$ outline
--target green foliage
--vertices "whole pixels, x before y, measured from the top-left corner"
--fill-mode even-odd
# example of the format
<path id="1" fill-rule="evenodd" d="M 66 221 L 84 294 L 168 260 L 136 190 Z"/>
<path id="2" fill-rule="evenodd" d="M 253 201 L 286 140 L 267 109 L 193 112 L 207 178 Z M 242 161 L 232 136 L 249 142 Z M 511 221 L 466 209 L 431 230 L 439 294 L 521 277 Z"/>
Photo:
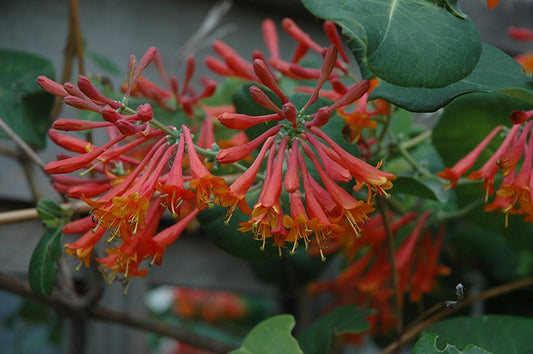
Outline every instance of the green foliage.
<path id="1" fill-rule="evenodd" d="M 422 177 L 400 176 L 394 180 L 394 193 L 401 193 L 442 202 L 446 202 L 448 195 L 442 188 L 442 184 L 433 177 Z"/>
<path id="2" fill-rule="evenodd" d="M 33 54 L 1 49 L 0 54 L 0 116 L 9 127 L 27 143 L 41 149 L 45 147 L 47 130 L 50 125 L 49 118 L 54 101 L 54 97 L 42 89 L 36 82 L 36 78 L 40 75 L 45 75 L 52 79 L 55 75 L 52 63 L 48 60 Z M 0 130 L 0 137 L 6 137 L 4 132 Z"/>
<path id="3" fill-rule="evenodd" d="M 37 212 L 40 218 L 47 228 L 55 228 L 63 224 L 69 220 L 72 215 L 72 211 L 68 210 L 62 210 L 61 206 L 54 201 L 50 199 L 44 198 L 38 201 L 37 208 Z"/>
<path id="4" fill-rule="evenodd" d="M 297 340 L 290 334 L 295 325 L 295 321 L 293 315 L 277 315 L 261 322 L 253 328 L 243 341 L 242 347 L 229 353 L 234 354 L 270 354 L 289 353 L 294 354 L 303 353 Z"/>
<path id="5" fill-rule="evenodd" d="M 369 78 L 376 76 L 392 84 L 407 87 L 425 87 L 432 88 L 446 86 L 464 78 L 474 69 L 481 53 L 481 45 L 475 28 L 470 20 L 460 18 L 440 7 L 425 0 L 338 0 L 325 2 L 318 0 L 303 0 L 304 5 L 317 17 L 335 21 L 343 28 L 343 33 L 350 38 L 349 44 L 355 55 L 364 77 Z"/>
<path id="6" fill-rule="evenodd" d="M 210 240 L 223 250 L 236 257 L 251 260 L 262 260 L 277 257 L 277 250 L 269 245 L 264 251 L 260 251 L 261 242 L 253 239 L 253 235 L 250 231 L 245 233 L 238 231 L 239 223 L 244 222 L 250 217 L 237 210 L 230 220 L 229 224 L 224 224 L 224 218 L 227 208 L 217 207 L 203 211 L 198 215 L 198 219 L 202 225 L 204 232 Z"/>
<path id="7" fill-rule="evenodd" d="M 429 333 L 425 333 L 418 341 L 414 347 L 412 353 L 415 354 L 436 354 L 440 353 L 451 354 L 488 354 L 491 353 L 477 346 L 471 345 L 466 346 L 463 350 L 459 350 L 455 345 L 448 343 L 446 345 L 443 349 L 439 349 L 437 343 L 439 339 L 438 335 Z"/>
<path id="8" fill-rule="evenodd" d="M 395 85 L 387 82 L 381 82 L 371 94 L 371 98 L 381 98 L 408 110 L 418 112 L 425 112 L 434 111 L 444 106 L 458 96 L 472 92 L 499 92 L 508 96 L 520 99 L 533 105 L 533 85 L 530 78 L 526 76 L 521 66 L 512 58 L 500 50 L 485 43 L 481 57 L 475 68 L 467 77 L 443 87 L 433 88 L 423 86 L 413 87 L 403 87 L 399 84 Z"/>
<path id="9" fill-rule="evenodd" d="M 320 318 L 307 328 L 298 336 L 298 340 L 303 350 L 306 354 L 326 354 L 330 352 L 333 337 L 345 334 L 357 334 L 362 333 L 368 330 L 370 326 L 366 319 L 370 315 L 375 311 L 367 310 L 362 311 L 351 305 L 336 308 Z"/>
<path id="10" fill-rule="evenodd" d="M 437 323 L 426 329 L 420 342 L 415 347 L 415 353 L 432 353 L 432 351 L 423 351 L 424 348 L 429 348 L 421 345 L 429 343 L 430 339 L 436 339 L 429 334 L 433 334 L 438 337 L 434 343 L 433 347 L 438 348 L 446 348 L 448 343 L 456 347 L 457 350 L 462 350 L 467 353 L 484 353 L 484 352 L 513 354 L 526 353 L 530 352 L 531 348 L 531 335 L 533 332 L 533 320 L 529 318 L 524 318 L 513 316 L 487 315 L 489 316 L 471 317 L 461 317 L 445 320 Z M 449 351 L 448 353 L 461 353 L 461 351 Z"/>
<path id="11" fill-rule="evenodd" d="M 62 224 L 53 228 L 48 228 L 46 232 L 41 239 L 34 250 L 29 265 L 29 280 L 30 286 L 33 292 L 38 295 L 50 295 L 54 287 L 57 273 L 58 270 L 55 261 L 61 256 L 62 248 Z"/>

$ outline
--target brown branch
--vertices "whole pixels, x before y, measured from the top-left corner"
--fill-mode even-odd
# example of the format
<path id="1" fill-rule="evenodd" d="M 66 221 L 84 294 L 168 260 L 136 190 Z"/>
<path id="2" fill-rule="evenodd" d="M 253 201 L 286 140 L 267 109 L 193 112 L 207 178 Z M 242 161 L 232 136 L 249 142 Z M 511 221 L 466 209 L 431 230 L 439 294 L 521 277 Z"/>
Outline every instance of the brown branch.
<path id="1" fill-rule="evenodd" d="M 187 329 L 174 326 L 158 320 L 140 316 L 135 316 L 125 312 L 115 310 L 104 306 L 84 307 L 80 307 L 78 303 L 55 293 L 50 296 L 42 296 L 34 294 L 31 290 L 27 281 L 7 273 L 0 271 L 0 289 L 16 294 L 52 308 L 65 316 L 77 317 L 84 317 L 101 321 L 119 324 L 153 333 L 162 336 L 170 337 L 193 346 L 215 352 L 227 352 L 235 348 L 232 345 L 214 340 L 197 334 Z"/>
<path id="2" fill-rule="evenodd" d="M 446 307 L 441 311 L 432 316 L 423 322 L 415 326 L 412 326 L 410 330 L 406 331 L 399 339 L 382 350 L 381 354 L 385 354 L 390 353 L 398 348 L 403 343 L 410 340 L 432 324 L 450 315 L 459 309 L 463 308 L 473 303 L 502 295 L 531 286 L 533 286 L 533 277 L 528 278 L 509 283 L 489 289 L 480 293 L 479 294 L 465 299 L 452 308 Z"/>
<path id="3" fill-rule="evenodd" d="M 0 128 L 19 146 L 22 150 L 32 161 L 43 169 L 44 169 L 45 164 L 30 146 L 25 142 L 5 123 L 0 116 Z"/>
<path id="4" fill-rule="evenodd" d="M 80 75 L 84 75 L 85 71 L 84 58 L 84 51 L 81 33 L 81 28 L 79 18 L 79 4 L 78 0 L 69 0 L 69 6 L 70 26 L 69 31 L 71 31 L 75 49 L 75 53 L 78 59 L 78 70 Z"/>
<path id="5" fill-rule="evenodd" d="M 36 208 L 26 208 L 28 209 L 13 210 L 15 211 L 0 212 L 0 225 L 9 223 L 25 221 L 34 220 L 39 218 Z M 63 209 L 74 209 L 75 213 L 76 212 L 82 213 L 87 212 L 91 209 L 85 202 L 81 201 L 60 204 Z"/>

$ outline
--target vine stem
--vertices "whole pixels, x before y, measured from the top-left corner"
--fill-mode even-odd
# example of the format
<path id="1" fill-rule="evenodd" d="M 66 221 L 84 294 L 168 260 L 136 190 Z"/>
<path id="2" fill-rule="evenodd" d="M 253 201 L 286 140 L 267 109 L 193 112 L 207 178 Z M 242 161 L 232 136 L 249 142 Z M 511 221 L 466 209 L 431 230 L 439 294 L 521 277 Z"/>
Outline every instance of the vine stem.
<path id="1" fill-rule="evenodd" d="M 395 254 L 396 249 L 394 241 L 394 236 L 388 220 L 388 209 L 383 197 L 379 195 L 376 197 L 377 202 L 377 206 L 383 220 L 383 224 L 387 235 L 387 239 L 389 247 L 389 260 L 391 264 L 393 286 L 395 298 L 396 327 L 398 338 L 398 351 L 401 351 L 401 336 L 403 332 L 402 295 L 399 286 L 399 279 L 396 262 Z"/>
<path id="2" fill-rule="evenodd" d="M 165 323 L 165 322 L 145 317 L 137 316 L 99 305 L 94 306 L 90 306 L 75 299 L 70 299 L 55 292 L 50 296 L 43 296 L 34 294 L 31 290 L 28 282 L 18 277 L 5 272 L 0 271 L 0 289 L 35 301 L 51 308 L 67 316 L 72 317 L 90 318 L 106 322 L 115 323 L 142 330 L 159 335 L 174 338 L 182 342 L 190 345 L 217 353 L 228 352 L 235 348 L 232 345 L 209 338 L 195 333 L 190 330 Z"/>
<path id="3" fill-rule="evenodd" d="M 25 221 L 40 219 L 36 208 L 28 208 L 26 209 L 22 209 L 10 211 L 2 212 L 0 214 L 0 225 L 9 223 Z M 64 203 L 60 205 L 62 209 L 72 209 L 80 213 L 84 213 L 90 211 L 90 206 L 81 201 L 74 202 Z"/>
<path id="4" fill-rule="evenodd" d="M 43 169 L 44 169 L 45 164 L 30 146 L 19 137 L 4 121 L 0 116 L 0 128 L 19 146 L 22 150 L 32 161 Z"/>
<path id="5" fill-rule="evenodd" d="M 444 307 L 442 311 L 436 313 L 421 323 L 415 326 L 410 326 L 411 329 L 402 334 L 399 338 L 381 351 L 381 354 L 388 354 L 400 348 L 401 344 L 413 338 L 422 331 L 434 323 L 450 315 L 456 311 L 476 302 L 499 296 L 513 292 L 526 287 L 533 286 L 533 277 L 529 277 L 524 279 L 498 286 L 482 292 L 477 295 L 466 298 L 462 301 L 452 308 Z"/>

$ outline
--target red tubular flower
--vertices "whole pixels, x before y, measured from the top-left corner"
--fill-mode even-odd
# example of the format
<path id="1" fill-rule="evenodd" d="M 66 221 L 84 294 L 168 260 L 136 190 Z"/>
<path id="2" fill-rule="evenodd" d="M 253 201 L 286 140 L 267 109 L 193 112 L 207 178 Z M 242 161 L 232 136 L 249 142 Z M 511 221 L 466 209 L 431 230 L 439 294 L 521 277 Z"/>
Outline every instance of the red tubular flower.
<path id="1" fill-rule="evenodd" d="M 512 26 L 508 28 L 508 33 L 511 38 L 522 41 L 532 41 L 533 39 L 533 31 L 529 29 L 521 27 Z"/>
<path id="2" fill-rule="evenodd" d="M 68 173 L 73 172 L 86 167 L 105 151 L 112 146 L 125 138 L 125 135 L 119 135 L 114 139 L 110 141 L 101 147 L 95 148 L 92 151 L 84 153 L 84 154 L 62 160 L 49 162 L 45 167 L 46 173 L 51 174 L 55 174 Z"/>
<path id="3" fill-rule="evenodd" d="M 200 210 L 196 208 L 173 226 L 169 227 L 155 235 L 152 239 L 155 245 L 154 250 L 156 251 L 150 255 L 152 258 L 152 264 L 161 265 L 162 259 L 163 254 L 167 247 L 174 242 L 181 234 L 187 225 L 196 217 Z"/>
<path id="4" fill-rule="evenodd" d="M 185 189 L 182 168 L 183 170 L 183 160 L 185 145 L 184 136 L 182 135 L 178 143 L 178 148 L 170 171 L 168 177 L 164 183 L 160 183 L 155 187 L 160 193 L 160 197 L 162 200 L 162 205 L 167 207 L 174 216 L 178 216 L 181 205 L 184 200 L 192 199 L 194 196 L 194 192 Z"/>
<path id="5" fill-rule="evenodd" d="M 235 113 L 229 112 L 225 112 L 218 116 L 218 118 L 221 124 L 231 129 L 235 129 L 244 130 L 261 123 L 267 122 L 275 120 L 279 120 L 284 119 L 277 114 L 271 114 L 259 116 L 251 116 L 244 114 Z"/>
<path id="6" fill-rule="evenodd" d="M 378 168 L 374 167 L 367 163 L 348 153 L 328 136 L 316 127 L 311 127 L 310 130 L 316 135 L 323 139 L 333 149 L 340 159 L 335 161 L 347 169 L 348 169 L 358 184 L 366 184 L 370 188 L 381 194 L 386 194 L 385 190 L 390 189 L 392 186 L 391 180 L 396 178 L 393 174 L 379 170 Z M 306 137 L 310 137 L 310 134 L 306 132 Z"/>
<path id="7" fill-rule="evenodd" d="M 242 213 L 250 215 L 252 211 L 246 202 L 245 198 L 246 194 L 254 182 L 260 167 L 268 150 L 270 149 L 274 141 L 274 137 L 270 137 L 266 141 L 252 165 L 236 180 L 232 183 L 229 189 L 229 192 L 221 197 L 220 202 L 221 206 L 228 207 L 225 219 L 225 222 L 228 223 L 237 207 L 237 205 Z"/>
<path id="8" fill-rule="evenodd" d="M 294 193 L 290 193 L 289 200 L 290 198 L 290 207 L 291 215 L 284 215 L 282 221 L 283 226 L 288 229 L 288 233 L 284 241 L 292 242 L 293 246 L 290 252 L 291 256 L 295 251 L 298 246 L 298 241 L 303 239 L 307 251 L 308 244 L 310 243 L 309 237 L 313 231 L 308 225 L 310 221 L 306 212 L 302 201 L 298 191 Z"/>
<path id="9" fill-rule="evenodd" d="M 286 191 L 290 193 L 296 192 L 300 187 L 300 181 L 298 173 L 298 159 L 299 155 L 298 140 L 294 138 L 287 162 L 287 170 L 284 181 L 284 186 Z"/>
<path id="10" fill-rule="evenodd" d="M 515 110 L 511 112 L 510 117 L 510 118 L 515 125 L 519 125 L 525 122 L 530 119 L 533 115 L 533 110 L 525 111 L 524 111 Z"/>
<path id="11" fill-rule="evenodd" d="M 529 122 L 524 128 L 520 136 L 510 147 L 506 152 L 501 155 L 497 163 L 503 174 L 505 176 L 512 172 L 513 172 L 525 149 L 526 140 L 527 136 L 530 132 L 531 126 L 531 122 Z"/>
<path id="12" fill-rule="evenodd" d="M 65 119 L 61 118 L 54 121 L 52 127 L 59 130 L 66 131 L 81 131 L 93 129 L 97 128 L 106 127 L 112 126 L 112 123 L 106 122 L 100 122 L 86 121 L 75 119 Z"/>
<path id="13" fill-rule="evenodd" d="M 103 236 L 106 230 L 105 228 L 100 228 L 95 231 L 91 230 L 88 231 L 76 241 L 72 243 L 65 244 L 65 252 L 70 255 L 74 256 L 82 262 L 85 266 L 89 267 L 91 258 L 92 252 L 96 244 Z"/>
<path id="14" fill-rule="evenodd" d="M 343 215 L 357 237 L 360 233 L 361 228 L 360 224 L 364 223 L 368 216 L 366 216 L 374 210 L 374 208 L 368 204 L 362 201 L 359 201 L 354 198 L 343 189 L 335 183 L 323 169 L 313 152 L 307 145 L 302 145 L 306 154 L 312 161 L 324 185 L 332 198 L 339 206 L 343 211 Z"/>
<path id="15" fill-rule="evenodd" d="M 69 94 L 62 85 L 50 79 L 45 76 L 42 75 L 37 78 L 37 83 L 46 91 L 57 97 L 64 98 L 69 95 Z"/>
<path id="16" fill-rule="evenodd" d="M 504 126 L 498 126 L 493 129 L 491 133 L 481 141 L 481 143 L 477 145 L 475 149 L 456 163 L 452 168 L 447 168 L 443 171 L 437 174 L 442 178 L 450 181 L 450 188 L 455 188 L 459 179 L 472 167 L 481 153 L 494 137 Z"/>
<path id="17" fill-rule="evenodd" d="M 265 179 L 262 191 L 260 196 L 252 211 L 251 219 L 246 222 L 241 223 L 239 230 L 245 232 L 251 230 L 254 234 L 254 239 L 258 240 L 262 242 L 260 249 L 264 251 L 266 239 L 272 237 L 272 230 L 278 226 L 281 210 L 280 200 L 282 184 L 282 177 L 283 173 L 282 169 L 283 165 L 284 154 L 287 142 L 286 137 L 284 137 L 279 146 L 275 163 L 271 162 L 273 159 L 269 157 L 271 164 L 267 164 L 267 175 Z M 273 157 L 275 145 L 273 145 L 270 152 Z"/>
<path id="18" fill-rule="evenodd" d="M 518 132 L 520 127 L 518 125 L 514 125 L 510 130 L 502 143 L 491 158 L 478 170 L 470 173 L 467 178 L 476 180 L 477 179 L 483 179 L 484 183 L 483 187 L 485 191 L 485 201 L 487 201 L 489 195 L 492 195 L 494 191 L 494 179 L 496 174 L 499 169 L 498 162 L 505 151 L 506 151 Z"/>
<path id="19" fill-rule="evenodd" d="M 218 162 L 223 163 L 230 163 L 238 161 L 243 159 L 246 157 L 267 139 L 272 136 L 276 135 L 280 131 L 282 127 L 280 124 L 269 129 L 258 137 L 251 141 L 242 145 L 236 146 L 221 150 L 218 154 L 216 158 Z"/>
<path id="20" fill-rule="evenodd" d="M 191 173 L 193 179 L 190 182 L 190 186 L 196 190 L 196 199 L 197 207 L 202 210 L 214 201 L 218 204 L 222 196 L 228 193 L 229 189 L 222 177 L 212 175 L 205 166 L 204 166 L 196 152 L 189 130 L 186 126 L 182 126 L 183 135 L 184 135 L 188 153 Z"/>

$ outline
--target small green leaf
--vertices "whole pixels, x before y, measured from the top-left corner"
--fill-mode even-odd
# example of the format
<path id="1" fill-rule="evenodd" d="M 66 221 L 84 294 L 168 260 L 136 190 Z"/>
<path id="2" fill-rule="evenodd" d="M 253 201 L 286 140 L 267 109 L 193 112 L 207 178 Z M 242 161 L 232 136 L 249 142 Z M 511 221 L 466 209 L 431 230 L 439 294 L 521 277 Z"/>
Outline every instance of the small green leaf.
<path id="1" fill-rule="evenodd" d="M 63 210 L 60 205 L 53 200 L 44 198 L 39 201 L 37 205 L 37 212 L 42 221 L 47 227 L 52 228 L 58 227 L 60 225 L 65 223 L 72 216 L 72 212 L 67 210 Z"/>
<path id="2" fill-rule="evenodd" d="M 40 74 L 53 79 L 55 75 L 52 63 L 48 60 L 32 54 L 7 50 L 0 50 L 0 116 L 9 127 L 27 143 L 38 148 L 44 148 L 46 144 L 46 134 L 50 124 L 49 117 L 54 101 L 54 97 L 42 89 L 35 81 Z M 0 130 L 0 137 L 6 137 L 5 133 Z"/>
<path id="3" fill-rule="evenodd" d="M 463 79 L 474 69 L 481 53 L 481 47 L 479 37 L 472 21 L 459 18 L 446 10 L 425 0 L 332 0 L 328 1 L 314 0 L 303 0 L 304 5 L 317 17 L 337 22 L 343 29 L 343 33 L 350 38 L 349 46 L 353 50 L 364 77 L 369 78 L 374 75 L 388 82 L 398 85 L 412 87 L 442 87 Z"/>
<path id="4" fill-rule="evenodd" d="M 419 339 L 413 348 L 412 353 L 415 354 L 440 354 L 438 353 L 447 354 L 489 354 L 491 353 L 477 346 L 471 345 L 466 346 L 464 350 L 459 350 L 455 345 L 448 343 L 446 345 L 442 350 L 437 347 L 437 341 L 439 340 L 438 335 L 430 333 L 426 333 Z"/>
<path id="5" fill-rule="evenodd" d="M 531 343 L 533 331 L 533 319 L 514 316 L 486 315 L 488 316 L 470 317 L 461 317 L 445 320 L 437 323 L 427 328 L 423 334 L 430 333 L 436 334 L 439 337 L 436 344 L 438 348 L 446 347 L 446 343 L 450 343 L 463 350 L 467 349 L 469 345 L 473 345 L 492 353 L 519 354 L 531 352 Z"/>
<path id="6" fill-rule="evenodd" d="M 38 295 L 50 295 L 54 287 L 57 273 L 57 268 L 55 262 L 61 255 L 62 251 L 62 225 L 56 226 L 58 227 L 48 229 L 37 245 L 30 260 L 29 269 L 29 280 L 30 286 L 33 292 Z"/>
<path id="7" fill-rule="evenodd" d="M 297 338 L 303 350 L 306 354 L 324 354 L 329 353 L 333 336 L 349 333 L 350 334 L 357 334 L 362 333 L 368 330 L 370 326 L 366 319 L 370 315 L 375 311 L 367 310 L 362 311 L 352 305 L 344 306 L 338 307 L 320 318 L 302 332 Z"/>
<path id="8" fill-rule="evenodd" d="M 533 101 L 533 85 L 531 79 L 526 76 L 521 66 L 512 58 L 502 51 L 490 45 L 485 43 L 481 57 L 475 68 L 468 76 L 461 80 L 444 87 L 437 88 L 419 87 L 404 87 L 386 82 L 381 82 L 370 94 L 370 99 L 381 98 L 410 111 L 421 112 L 427 112 L 434 111 L 444 106 L 458 96 L 473 92 L 499 92 L 506 95 L 522 99 L 526 103 Z"/>
<path id="9" fill-rule="evenodd" d="M 295 354 L 304 353 L 299 346 L 298 341 L 290 334 L 295 325 L 294 316 L 285 314 L 272 317 L 261 322 L 253 328 L 243 341 L 242 347 L 229 353 L 234 354 L 275 354 L 286 353 Z"/>

